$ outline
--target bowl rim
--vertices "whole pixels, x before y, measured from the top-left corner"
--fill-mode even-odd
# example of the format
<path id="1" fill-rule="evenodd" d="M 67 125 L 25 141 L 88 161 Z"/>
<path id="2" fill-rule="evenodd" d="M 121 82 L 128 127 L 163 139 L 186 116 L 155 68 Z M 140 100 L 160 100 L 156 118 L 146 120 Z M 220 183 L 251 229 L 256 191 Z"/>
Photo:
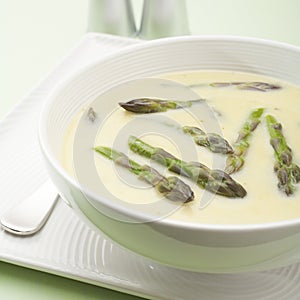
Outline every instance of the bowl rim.
<path id="1" fill-rule="evenodd" d="M 85 195 L 100 202 L 106 206 L 135 219 L 140 219 L 146 222 L 149 216 L 120 206 L 116 203 L 108 201 L 105 197 L 102 197 L 80 185 L 63 167 L 58 159 L 55 158 L 47 139 L 47 117 L 48 111 L 57 95 L 63 91 L 73 80 L 79 77 L 92 68 L 100 64 L 108 61 L 112 61 L 129 53 L 161 45 L 170 45 L 179 43 L 196 41 L 200 42 L 219 41 L 248 43 L 274 47 L 286 50 L 300 52 L 300 47 L 295 45 L 290 44 L 283 42 L 261 38 L 232 35 L 194 35 L 191 36 L 167 37 L 149 41 L 141 42 L 131 45 L 125 47 L 116 52 L 109 54 L 94 61 L 78 69 L 57 85 L 49 94 L 46 98 L 39 116 L 38 125 L 38 138 L 41 150 L 46 159 L 63 178 L 66 181 L 77 189 L 84 192 Z M 300 216 L 298 218 L 262 223 L 238 224 L 210 224 L 195 222 L 190 222 L 165 218 L 158 218 L 151 222 L 159 223 L 165 226 L 193 231 L 203 230 L 213 232 L 243 232 L 262 231 L 286 228 L 296 226 L 300 226 Z"/>

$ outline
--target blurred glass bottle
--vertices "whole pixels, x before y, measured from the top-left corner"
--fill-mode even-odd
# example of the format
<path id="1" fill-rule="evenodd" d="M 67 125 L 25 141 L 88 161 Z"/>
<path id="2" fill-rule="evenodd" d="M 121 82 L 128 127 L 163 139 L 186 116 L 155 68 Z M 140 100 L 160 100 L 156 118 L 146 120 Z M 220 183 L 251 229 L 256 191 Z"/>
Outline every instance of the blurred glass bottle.
<path id="1" fill-rule="evenodd" d="M 143 39 L 152 39 L 171 36 L 188 35 L 189 33 L 189 27 L 188 23 L 186 5 L 185 0 L 144 0 L 143 12 L 141 24 L 139 32 L 139 36 Z"/>
<path id="2" fill-rule="evenodd" d="M 130 0 L 89 0 L 88 32 L 98 32 L 111 34 L 123 36 L 136 36 L 136 29 L 132 7 Z"/>

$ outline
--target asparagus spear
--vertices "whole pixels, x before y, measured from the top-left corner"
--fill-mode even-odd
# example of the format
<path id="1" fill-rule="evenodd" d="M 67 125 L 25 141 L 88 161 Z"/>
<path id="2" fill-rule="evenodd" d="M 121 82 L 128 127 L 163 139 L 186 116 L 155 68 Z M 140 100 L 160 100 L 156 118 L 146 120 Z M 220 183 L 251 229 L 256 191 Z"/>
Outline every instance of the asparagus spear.
<path id="1" fill-rule="evenodd" d="M 134 99 L 127 102 L 120 102 L 119 105 L 126 110 L 135 113 L 145 114 L 146 113 L 164 112 L 171 109 L 178 109 L 183 108 L 190 107 L 195 103 L 203 102 L 205 100 L 201 99 L 186 101 L 180 101 L 160 99 L 148 98 L 140 98 L 138 99 Z"/>
<path id="2" fill-rule="evenodd" d="M 133 136 L 129 137 L 129 146 L 132 151 L 157 162 L 167 167 L 168 170 L 189 178 L 193 181 L 197 183 L 198 186 L 209 191 L 223 196 L 235 198 L 236 197 L 244 197 L 246 193 L 245 189 L 240 184 L 235 181 L 226 173 L 220 170 L 211 170 L 203 164 L 196 162 L 185 162 L 175 157 L 161 148 L 157 148 L 152 146 Z"/>
<path id="3" fill-rule="evenodd" d="M 215 133 L 205 133 L 204 131 L 197 127 L 187 126 L 183 126 L 185 127 L 182 127 L 183 132 L 188 134 L 193 137 L 194 140 L 196 144 L 206 147 L 213 152 L 216 153 L 228 154 L 233 153 L 233 150 L 229 143 L 223 138 L 219 135 Z"/>
<path id="4" fill-rule="evenodd" d="M 90 107 L 87 112 L 87 116 L 89 121 L 93 123 L 93 121 L 94 123 L 97 117 L 97 114 L 92 107 Z"/>
<path id="5" fill-rule="evenodd" d="M 234 153 L 228 156 L 226 163 L 225 172 L 231 174 L 241 169 L 244 164 L 245 156 L 248 149 L 250 145 L 249 142 L 249 138 L 251 137 L 252 133 L 256 128 L 260 122 L 260 118 L 263 113 L 264 109 L 263 108 L 259 108 L 250 113 L 250 114 L 243 126 L 239 132 L 237 139 L 233 145 Z"/>
<path id="6" fill-rule="evenodd" d="M 112 160 L 114 163 L 124 167 L 136 175 L 142 180 L 150 184 L 155 187 L 157 191 L 167 198 L 173 201 L 186 203 L 192 201 L 194 198 L 194 194 L 190 187 L 178 178 L 173 176 L 167 178 L 163 176 L 157 171 L 149 166 L 145 165 L 143 166 L 134 161 L 130 159 L 124 154 L 108 147 L 99 146 L 94 149 L 95 151 L 108 158 Z"/>
<path id="7" fill-rule="evenodd" d="M 284 192 L 288 196 L 294 193 L 295 188 L 294 184 L 300 182 L 300 170 L 299 166 L 292 161 L 292 150 L 287 144 L 286 140 L 282 132 L 282 125 L 272 115 L 268 115 L 265 117 L 270 137 L 270 143 L 274 149 L 276 162 L 275 161 L 274 170 L 277 174 L 278 182 L 278 188 Z"/>
<path id="8" fill-rule="evenodd" d="M 268 92 L 268 91 L 281 89 L 281 86 L 274 84 L 263 82 L 213 82 L 215 83 L 211 83 L 210 86 L 215 87 L 220 87 L 235 86 L 239 89 L 246 90 L 251 90 L 263 92 Z"/>

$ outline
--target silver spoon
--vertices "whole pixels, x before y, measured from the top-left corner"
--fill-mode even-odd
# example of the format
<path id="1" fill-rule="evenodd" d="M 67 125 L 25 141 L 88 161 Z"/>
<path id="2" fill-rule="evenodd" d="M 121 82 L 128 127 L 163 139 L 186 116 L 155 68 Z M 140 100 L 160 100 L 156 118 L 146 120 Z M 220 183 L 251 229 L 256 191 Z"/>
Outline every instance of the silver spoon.
<path id="1" fill-rule="evenodd" d="M 16 235 L 31 235 L 39 231 L 44 225 L 48 219 L 59 197 L 57 193 L 57 189 L 49 179 L 44 184 L 39 187 L 35 192 L 25 199 L 18 205 L 14 207 L 1 216 L 0 222 L 4 230 L 5 230 Z"/>

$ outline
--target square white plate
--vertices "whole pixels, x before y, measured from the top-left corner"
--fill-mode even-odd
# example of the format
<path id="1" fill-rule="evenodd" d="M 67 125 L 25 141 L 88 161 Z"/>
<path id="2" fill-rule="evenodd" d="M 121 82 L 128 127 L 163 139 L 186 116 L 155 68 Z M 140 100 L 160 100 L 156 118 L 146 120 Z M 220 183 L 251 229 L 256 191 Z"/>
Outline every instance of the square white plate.
<path id="1" fill-rule="evenodd" d="M 142 257 L 122 248 L 104 235 L 97 234 L 79 219 L 74 213 L 63 201 L 59 201 L 45 227 L 37 234 L 27 237 L 17 237 L 0 230 L 0 260 L 93 284 L 149 298 L 170 299 L 201 299 L 205 300 L 216 299 L 225 300 L 230 299 L 278 299 L 300 299 L 300 264 L 292 264 L 299 259 L 298 250 L 290 254 L 290 266 L 269 271 L 238 274 L 209 274 L 189 272 L 166 267 Z M 37 122 L 43 102 L 49 92 L 62 80 L 75 71 L 101 57 L 119 49 L 142 41 L 101 34 L 90 33 L 86 35 L 67 57 L 26 97 L 20 101 L 8 115 L 0 123 L 0 156 L 1 160 L 0 177 L 1 186 L 0 191 L 0 214 L 4 212 L 17 204 L 41 185 L 48 178 L 40 153 L 37 136 Z"/>

